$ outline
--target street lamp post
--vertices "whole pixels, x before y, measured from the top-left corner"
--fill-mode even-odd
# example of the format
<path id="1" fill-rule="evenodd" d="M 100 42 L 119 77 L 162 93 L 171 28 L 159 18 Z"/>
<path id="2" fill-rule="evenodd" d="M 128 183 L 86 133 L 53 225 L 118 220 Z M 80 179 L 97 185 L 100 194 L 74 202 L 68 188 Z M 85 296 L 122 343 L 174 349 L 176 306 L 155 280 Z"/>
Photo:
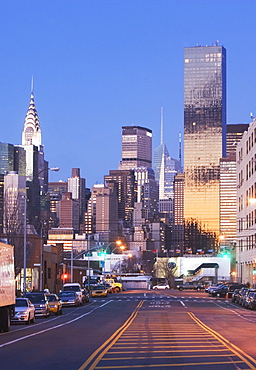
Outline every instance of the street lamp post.
<path id="1" fill-rule="evenodd" d="M 26 292 L 26 278 L 27 260 L 26 256 L 27 252 L 27 245 L 26 247 L 27 242 L 26 238 L 27 234 L 27 227 L 26 214 L 27 198 L 26 193 L 26 189 L 25 187 L 24 204 L 24 241 L 23 239 L 24 245 L 24 254 L 23 267 L 24 271 L 23 276 L 23 294 L 27 293 Z"/>
<path id="2" fill-rule="evenodd" d="M 110 252 L 113 253 L 116 249 L 120 248 L 122 250 L 126 247 L 122 246 L 122 241 L 120 240 L 118 240 L 114 242 L 111 242 L 106 246 L 104 256 L 104 276 L 105 278 L 106 270 L 106 259 L 107 251 L 110 246 L 115 243 L 117 246 Z M 110 269 L 111 267 L 111 254 L 110 256 Z"/>

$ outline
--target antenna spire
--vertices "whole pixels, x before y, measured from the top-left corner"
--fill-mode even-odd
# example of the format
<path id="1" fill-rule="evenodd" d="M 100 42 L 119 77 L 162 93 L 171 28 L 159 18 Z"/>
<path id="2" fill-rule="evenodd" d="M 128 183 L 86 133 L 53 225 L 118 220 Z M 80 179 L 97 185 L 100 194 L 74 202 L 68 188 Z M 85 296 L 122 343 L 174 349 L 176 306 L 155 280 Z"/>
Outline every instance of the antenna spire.
<path id="1" fill-rule="evenodd" d="M 160 134 L 160 144 L 163 144 L 163 107 L 161 107 L 161 119 Z"/>
<path id="2" fill-rule="evenodd" d="M 179 159 L 181 165 L 182 157 L 182 141 L 181 132 L 179 132 Z"/>
<path id="3" fill-rule="evenodd" d="M 32 74 L 31 85 L 31 94 L 34 94 L 34 79 Z"/>

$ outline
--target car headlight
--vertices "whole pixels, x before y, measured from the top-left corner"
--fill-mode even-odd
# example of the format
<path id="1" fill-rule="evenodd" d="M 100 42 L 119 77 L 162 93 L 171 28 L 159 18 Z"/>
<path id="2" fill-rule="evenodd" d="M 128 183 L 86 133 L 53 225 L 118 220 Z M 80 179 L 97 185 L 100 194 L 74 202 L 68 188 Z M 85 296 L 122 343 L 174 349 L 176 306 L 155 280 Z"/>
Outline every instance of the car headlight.
<path id="1" fill-rule="evenodd" d="M 39 307 L 45 307 L 45 305 L 41 304 L 40 303 Z"/>

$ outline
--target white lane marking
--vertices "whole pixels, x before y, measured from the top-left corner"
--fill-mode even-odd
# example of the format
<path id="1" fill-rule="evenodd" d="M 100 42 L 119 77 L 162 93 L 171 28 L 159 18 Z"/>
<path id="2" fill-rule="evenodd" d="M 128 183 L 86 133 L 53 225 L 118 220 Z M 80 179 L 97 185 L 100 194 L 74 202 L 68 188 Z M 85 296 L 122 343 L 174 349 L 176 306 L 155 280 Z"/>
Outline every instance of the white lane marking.
<path id="1" fill-rule="evenodd" d="M 186 308 L 187 308 L 184 302 L 183 301 L 179 301 L 182 306 Z"/>
<path id="2" fill-rule="evenodd" d="M 252 320 L 248 319 L 244 316 L 241 315 L 235 311 L 231 309 L 224 307 L 223 307 L 220 305 L 214 302 L 214 304 L 215 304 L 219 307 L 225 310 L 226 310 L 230 311 L 238 316 L 243 319 L 247 321 L 255 323 L 256 321 L 256 320 Z"/>
<path id="3" fill-rule="evenodd" d="M 35 324 L 32 324 L 32 326 L 24 326 L 18 329 L 16 329 L 11 333 L 16 333 L 21 331 L 31 329 L 48 323 L 57 320 L 59 320 L 64 317 L 71 316 L 76 312 L 82 308 L 83 307 L 79 307 L 69 312 L 65 312 L 64 316 L 60 315 L 60 316 L 53 317 L 47 320 L 41 322 L 39 321 L 43 318 L 41 317 L 35 316 L 36 320 Z M 10 334 L 10 332 L 4 332 L 6 333 L 1 333 L 1 336 Z M 87 307 L 91 305 L 92 305 L 92 301 L 85 306 Z M 62 307 L 65 308 L 66 310 L 66 307 Z M 68 310 L 70 309 L 68 308 L 67 308 Z M 23 324 L 22 322 L 21 324 Z M 19 325 L 18 323 L 17 325 Z"/>
<path id="4" fill-rule="evenodd" d="M 98 309 L 102 307 L 111 302 L 113 301 L 111 300 L 107 302 L 106 302 L 103 304 L 97 307 L 96 307 L 90 311 L 75 318 L 71 320 L 61 324 L 45 329 L 35 333 L 30 334 L 25 336 L 6 343 L 0 345 L 0 348 L 4 347 L 8 345 L 13 344 L 20 341 L 37 335 L 42 334 L 49 331 L 59 328 L 74 322 L 88 315 Z"/>

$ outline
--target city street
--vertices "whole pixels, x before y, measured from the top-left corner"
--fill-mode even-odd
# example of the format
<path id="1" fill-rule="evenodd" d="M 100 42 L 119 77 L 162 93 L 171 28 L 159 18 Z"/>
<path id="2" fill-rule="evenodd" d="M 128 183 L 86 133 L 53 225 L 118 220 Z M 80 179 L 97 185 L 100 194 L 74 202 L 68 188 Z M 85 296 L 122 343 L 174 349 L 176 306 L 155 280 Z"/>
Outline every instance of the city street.
<path id="1" fill-rule="evenodd" d="M 48 319 L 37 318 L 35 324 L 29 326 L 25 325 L 12 325 L 10 333 L 0 333 L 0 354 L 2 370 L 18 369 L 58 369 L 64 370 L 103 369 L 147 369 L 222 369 L 256 369 L 256 350 L 255 346 L 256 312 L 244 309 L 237 305 L 232 304 L 230 300 L 214 298 L 203 292 L 170 290 L 158 291 L 144 290 L 122 292 L 110 295 L 106 298 L 91 299 L 86 305 L 76 308 L 64 308 L 62 316 L 52 316 Z"/>

